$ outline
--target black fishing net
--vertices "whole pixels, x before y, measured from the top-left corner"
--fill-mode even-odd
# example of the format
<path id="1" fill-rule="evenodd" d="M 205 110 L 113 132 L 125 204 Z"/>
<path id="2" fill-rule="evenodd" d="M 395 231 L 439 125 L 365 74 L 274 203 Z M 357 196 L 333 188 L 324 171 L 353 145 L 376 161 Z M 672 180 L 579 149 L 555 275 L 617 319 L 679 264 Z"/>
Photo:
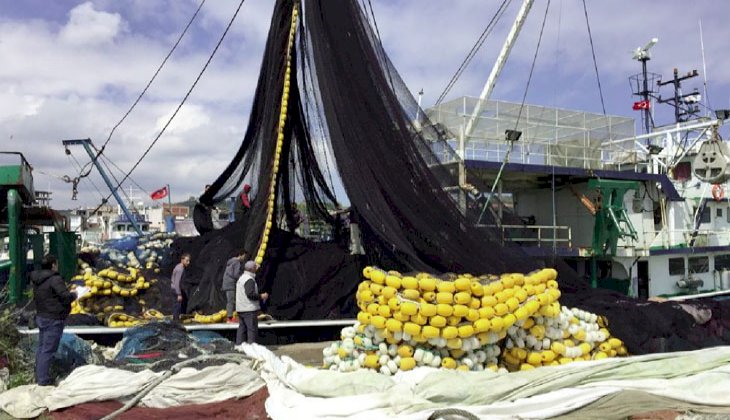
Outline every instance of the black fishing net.
<path id="1" fill-rule="evenodd" d="M 157 372 L 169 370 L 172 366 L 182 361 L 203 355 L 229 353 L 234 351 L 232 342 L 212 332 L 188 333 L 180 324 L 168 322 L 155 322 L 128 329 L 124 334 L 120 349 L 113 360 L 106 362 L 106 366 L 135 371 L 149 369 Z M 225 363 L 225 361 L 215 361 L 207 360 L 198 366 L 192 365 L 190 367 L 198 368 Z"/>
<path id="2" fill-rule="evenodd" d="M 243 182 L 252 184 L 252 205 L 247 217 L 224 229 L 211 231 L 204 208 L 199 211 L 195 221 L 204 234 L 198 238 L 177 240 L 177 253 L 190 252 L 194 258 L 188 273 L 191 310 L 218 310 L 225 304 L 220 288 L 225 261 L 242 247 L 255 255 L 264 230 L 277 140 L 276 131 L 283 92 L 288 34 L 295 3 L 300 11 L 296 42 L 292 54 L 291 87 L 273 213 L 284 220 L 275 222 L 259 280 L 263 289 L 271 293 L 269 312 L 281 318 L 314 319 L 353 314 L 353 297 L 364 263 L 402 271 L 497 273 L 516 271 L 525 273 L 546 264 L 558 268 L 564 303 L 607 316 L 611 321 L 610 328 L 636 353 L 714 345 L 725 333 L 715 322 L 723 313 L 722 307 L 713 307 L 712 327 L 698 326 L 690 315 L 673 303 L 645 303 L 609 292 L 593 290 L 563 262 L 554 258 L 544 261 L 529 257 L 518 247 L 503 244 L 494 228 L 475 228 L 476 219 L 486 226 L 518 220 L 507 210 L 499 219 L 483 198 L 465 194 L 459 189 L 457 160 L 447 141 L 454 135 L 428 120 L 389 60 L 358 1 L 305 0 L 302 5 L 292 0 L 278 0 L 275 7 L 245 139 L 227 167 L 200 199 L 201 206 L 211 206 L 234 195 Z M 276 228 L 292 224 L 295 218 L 291 203 L 302 202 L 310 218 L 316 218 L 338 232 L 341 221 L 331 216 L 329 210 L 347 206 L 336 198 L 332 172 L 340 180 L 360 228 L 365 256 L 350 255 L 346 241 L 338 234 L 331 243 L 310 241 Z M 478 185 L 483 192 L 491 186 Z"/>

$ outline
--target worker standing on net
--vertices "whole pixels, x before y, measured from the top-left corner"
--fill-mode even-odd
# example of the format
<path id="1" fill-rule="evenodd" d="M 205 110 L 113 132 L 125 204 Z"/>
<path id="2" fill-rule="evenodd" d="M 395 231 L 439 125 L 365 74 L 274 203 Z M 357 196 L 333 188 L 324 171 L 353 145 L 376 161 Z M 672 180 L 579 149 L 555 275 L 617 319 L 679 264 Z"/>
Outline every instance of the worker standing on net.
<path id="1" fill-rule="evenodd" d="M 244 184 L 241 194 L 238 195 L 235 200 L 234 212 L 235 216 L 235 220 L 242 220 L 244 216 L 248 214 L 251 207 L 251 203 L 250 192 L 252 188 L 250 184 Z"/>
<path id="2" fill-rule="evenodd" d="M 258 321 L 257 316 L 261 307 L 260 302 L 268 300 L 268 293 L 259 293 L 258 287 L 255 279 L 255 275 L 258 269 L 258 264 L 253 261 L 247 261 L 244 266 L 244 271 L 238 280 L 236 286 L 236 310 L 238 314 L 239 324 L 236 336 L 236 345 L 240 345 L 244 340 L 248 343 L 255 343 L 258 333 Z"/>
<path id="3" fill-rule="evenodd" d="M 236 284 L 243 271 L 244 262 L 248 260 L 248 253 L 242 249 L 237 252 L 235 257 L 230 258 L 227 262 L 223 277 L 222 287 L 221 290 L 225 293 L 226 299 L 227 322 L 232 323 L 237 321 L 233 317 L 236 307 Z"/>
<path id="4" fill-rule="evenodd" d="M 34 271 L 30 274 L 33 291 L 33 297 L 37 313 L 35 319 L 39 332 L 35 371 L 36 383 L 41 386 L 48 386 L 53 385 L 50 375 L 51 362 L 59 346 L 64 327 L 64 322 L 71 310 L 71 303 L 78 297 L 75 293 L 68 290 L 64 280 L 58 272 L 57 260 L 55 256 L 49 254 L 42 259 L 42 269 Z"/>
<path id="5" fill-rule="evenodd" d="M 184 253 L 181 257 L 180 263 L 176 265 L 173 271 L 171 279 L 171 288 L 175 298 L 173 310 L 173 321 L 179 322 L 180 318 L 180 315 L 186 313 L 187 307 L 187 294 L 183 286 L 183 279 L 185 272 L 191 261 L 191 255 L 188 253 Z"/>

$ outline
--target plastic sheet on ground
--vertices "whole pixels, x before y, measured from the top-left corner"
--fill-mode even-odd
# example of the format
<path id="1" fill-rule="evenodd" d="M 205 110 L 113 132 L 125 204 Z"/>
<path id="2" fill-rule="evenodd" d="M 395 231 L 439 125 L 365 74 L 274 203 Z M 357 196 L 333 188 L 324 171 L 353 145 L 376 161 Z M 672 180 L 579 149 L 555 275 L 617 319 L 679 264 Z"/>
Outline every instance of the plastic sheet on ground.
<path id="1" fill-rule="evenodd" d="M 305 368 L 287 357 L 279 358 L 264 347 L 244 344 L 239 348 L 248 355 L 264 361 L 262 376 L 266 382 L 270 396 L 266 403 L 267 412 L 272 419 L 305 418 L 384 418 L 417 419 L 427 418 L 433 411 L 445 408 L 462 408 L 482 418 L 529 417 L 550 417 L 569 413 L 607 396 L 628 390 L 633 390 L 667 398 L 680 403 L 722 407 L 730 406 L 730 395 L 726 391 L 730 385 L 730 347 L 719 347 L 689 352 L 656 354 L 571 364 L 503 374 L 480 372 L 461 372 L 421 368 L 378 379 L 372 372 L 363 371 L 343 373 Z"/>
<path id="2" fill-rule="evenodd" d="M 93 365 L 89 365 L 77 369 L 56 387 L 39 387 L 35 385 L 22 386 L 0 394 L 0 408 L 15 417 L 22 418 L 36 417 L 47 409 L 51 411 L 87 402 L 113 400 L 127 401 L 162 374 L 146 370 L 139 372 L 132 372 Z M 186 368 L 164 381 L 143 398 L 139 405 L 156 408 L 163 408 L 182 405 L 207 403 L 245 397 L 254 393 L 264 385 L 258 374 L 243 364 L 228 363 L 223 365 L 206 367 L 200 370 Z"/>

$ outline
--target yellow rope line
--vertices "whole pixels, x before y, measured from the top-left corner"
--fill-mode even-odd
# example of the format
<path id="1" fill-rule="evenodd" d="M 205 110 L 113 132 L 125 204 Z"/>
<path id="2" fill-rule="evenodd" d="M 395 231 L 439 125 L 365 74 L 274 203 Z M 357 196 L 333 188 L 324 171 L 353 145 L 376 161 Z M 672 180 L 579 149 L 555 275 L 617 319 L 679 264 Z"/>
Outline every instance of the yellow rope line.
<path id="1" fill-rule="evenodd" d="M 277 139 L 270 190 L 268 201 L 267 216 L 265 226 L 256 256 L 255 260 L 258 265 L 262 264 L 268 242 L 269 236 L 273 223 L 273 214 L 276 195 L 276 180 L 279 168 L 282 148 L 284 139 L 284 128 L 288 106 L 291 72 L 291 53 L 295 38 L 298 15 L 298 2 L 294 4 L 288 42 L 286 60 L 286 66 L 283 91 L 282 93 L 280 117 L 278 122 L 277 131 Z"/>

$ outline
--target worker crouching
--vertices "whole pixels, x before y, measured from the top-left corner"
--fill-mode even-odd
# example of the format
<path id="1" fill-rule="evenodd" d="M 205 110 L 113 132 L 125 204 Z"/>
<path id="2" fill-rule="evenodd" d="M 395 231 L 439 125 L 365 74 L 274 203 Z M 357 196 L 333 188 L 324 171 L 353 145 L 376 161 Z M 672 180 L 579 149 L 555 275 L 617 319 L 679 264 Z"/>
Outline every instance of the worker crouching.
<path id="1" fill-rule="evenodd" d="M 259 293 L 255 278 L 259 266 L 253 261 L 247 261 L 244 266 L 244 272 L 239 278 L 236 284 L 236 311 L 238 314 L 239 324 L 236 336 L 236 345 L 241 344 L 244 340 L 248 343 L 255 343 L 258 333 L 258 321 L 257 316 L 261 307 L 259 302 L 268 300 L 268 293 Z"/>

